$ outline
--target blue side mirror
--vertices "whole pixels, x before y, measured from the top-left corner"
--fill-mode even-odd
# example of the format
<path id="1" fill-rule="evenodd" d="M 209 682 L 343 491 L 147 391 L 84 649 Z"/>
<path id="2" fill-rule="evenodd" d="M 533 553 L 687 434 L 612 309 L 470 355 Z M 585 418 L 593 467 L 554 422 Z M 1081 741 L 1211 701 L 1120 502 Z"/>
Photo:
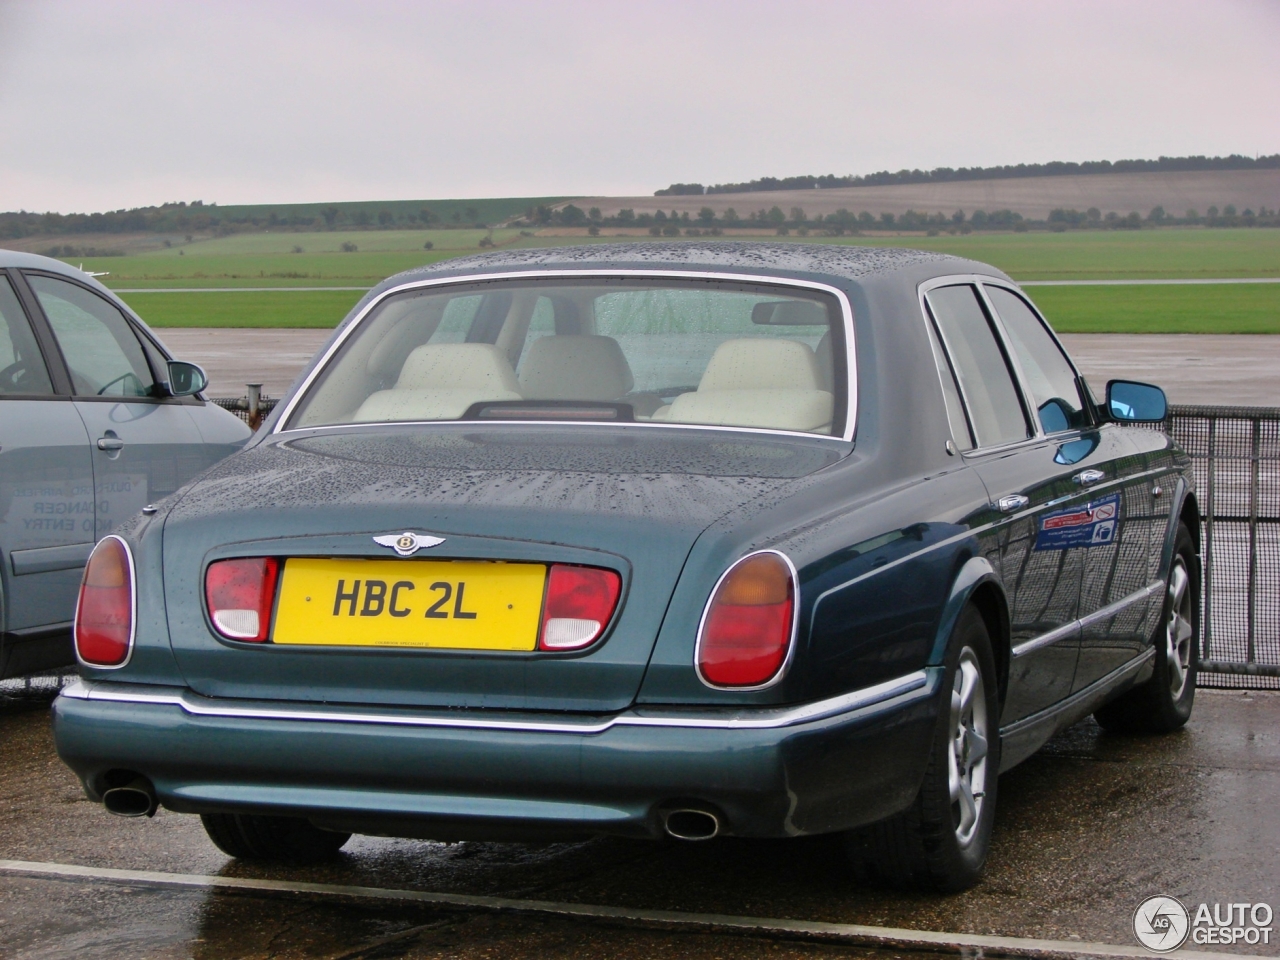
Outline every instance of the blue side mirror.
<path id="1" fill-rule="evenodd" d="M 1120 422 L 1160 422 L 1166 419 L 1168 407 L 1167 400 L 1163 390 L 1157 386 L 1134 381 L 1114 380 L 1108 383 L 1106 388 L 1107 408 L 1110 418 Z"/>

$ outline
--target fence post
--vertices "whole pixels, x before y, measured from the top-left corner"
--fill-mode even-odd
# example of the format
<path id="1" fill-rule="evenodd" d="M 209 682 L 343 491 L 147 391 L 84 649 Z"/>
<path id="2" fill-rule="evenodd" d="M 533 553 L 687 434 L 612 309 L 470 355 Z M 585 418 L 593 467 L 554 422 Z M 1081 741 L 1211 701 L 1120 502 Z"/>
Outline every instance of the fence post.
<path id="1" fill-rule="evenodd" d="M 1211 648 L 1213 629 L 1213 609 L 1212 598 L 1214 539 L 1214 522 L 1216 511 L 1215 492 L 1217 424 L 1217 416 L 1209 418 L 1208 431 L 1207 498 L 1202 515 L 1205 520 L 1204 539 L 1203 543 L 1205 558 L 1202 573 L 1202 590 L 1204 615 L 1202 621 L 1204 655 L 1202 659 L 1207 660 L 1211 659 Z"/>
<path id="2" fill-rule="evenodd" d="M 260 405 L 262 383 L 247 383 L 248 421 L 250 428 L 256 431 L 261 424 L 262 416 Z"/>
<path id="3" fill-rule="evenodd" d="M 1247 650 L 1246 663 L 1256 663 L 1256 591 L 1258 544 L 1258 495 L 1261 449 L 1261 417 L 1255 415 L 1251 422 L 1249 507 L 1249 531 L 1248 535 L 1249 551 L 1247 597 L 1248 601 L 1247 640 Z"/>

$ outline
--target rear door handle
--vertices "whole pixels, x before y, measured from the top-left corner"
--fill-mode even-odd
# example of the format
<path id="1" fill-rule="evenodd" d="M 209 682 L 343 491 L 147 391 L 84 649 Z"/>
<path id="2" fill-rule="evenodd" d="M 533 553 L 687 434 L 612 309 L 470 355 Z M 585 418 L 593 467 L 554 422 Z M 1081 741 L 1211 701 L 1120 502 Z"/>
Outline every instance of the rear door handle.
<path id="1" fill-rule="evenodd" d="M 1091 485 L 1097 483 L 1105 478 L 1105 474 L 1102 470 L 1094 469 L 1086 469 L 1075 475 L 1074 479 L 1076 483 L 1085 486 Z"/>
<path id="2" fill-rule="evenodd" d="M 1030 502 L 1028 496 L 1018 494 L 1001 497 L 998 501 L 996 505 L 1001 512 L 1010 513 L 1020 510 L 1028 506 Z"/>
<path id="3" fill-rule="evenodd" d="M 98 439 L 96 443 L 98 450 L 109 451 L 121 450 L 125 445 L 124 441 L 117 437 L 111 437 L 105 436 Z"/>

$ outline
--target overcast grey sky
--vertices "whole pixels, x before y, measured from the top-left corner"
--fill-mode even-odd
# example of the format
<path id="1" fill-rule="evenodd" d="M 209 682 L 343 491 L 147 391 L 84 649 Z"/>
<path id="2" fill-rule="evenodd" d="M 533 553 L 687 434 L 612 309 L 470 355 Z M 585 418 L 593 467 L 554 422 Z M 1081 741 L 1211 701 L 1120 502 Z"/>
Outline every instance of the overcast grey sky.
<path id="1" fill-rule="evenodd" d="M 724 182 L 766 176 L 1170 155 L 1280 152 L 1280 3 L 1275 0 L 895 0 L 891 2 L 724 0 L 353 2 L 261 0 L 217 3 L 0 0 L 0 210 L 92 211 L 179 200 L 227 203 L 649 193 L 674 181 Z"/>

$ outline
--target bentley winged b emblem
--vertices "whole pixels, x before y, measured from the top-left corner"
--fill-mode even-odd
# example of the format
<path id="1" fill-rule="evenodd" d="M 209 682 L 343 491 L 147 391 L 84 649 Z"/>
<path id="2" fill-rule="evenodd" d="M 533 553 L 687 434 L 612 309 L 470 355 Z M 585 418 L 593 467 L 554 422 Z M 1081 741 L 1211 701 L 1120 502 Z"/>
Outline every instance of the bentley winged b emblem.
<path id="1" fill-rule="evenodd" d="M 419 534 L 407 531 L 400 534 L 389 534 L 371 538 L 379 545 L 391 548 L 401 557 L 407 557 L 412 555 L 420 549 L 433 547 L 443 542 L 445 538 Z"/>

